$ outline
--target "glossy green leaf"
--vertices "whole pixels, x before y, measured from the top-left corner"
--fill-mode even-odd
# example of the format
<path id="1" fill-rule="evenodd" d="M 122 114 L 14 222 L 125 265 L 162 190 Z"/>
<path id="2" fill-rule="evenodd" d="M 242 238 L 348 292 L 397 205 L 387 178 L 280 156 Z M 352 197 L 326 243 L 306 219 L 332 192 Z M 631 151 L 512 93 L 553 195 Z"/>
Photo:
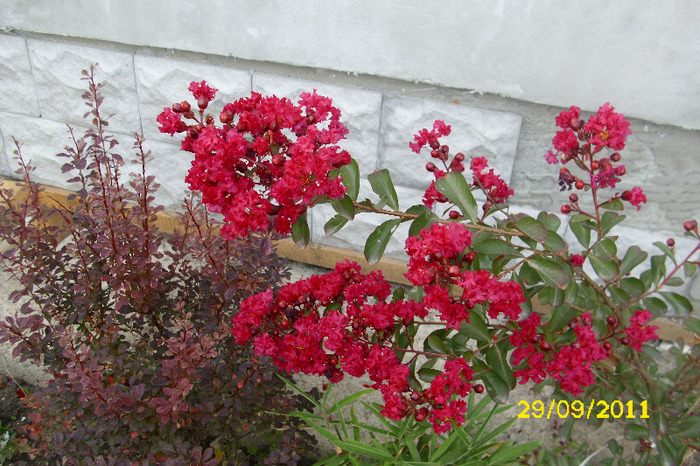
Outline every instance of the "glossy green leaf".
<path id="1" fill-rule="evenodd" d="M 672 250 L 668 245 L 662 242 L 659 241 L 652 243 L 657 247 L 669 257 L 675 263 L 673 264 L 677 264 L 674 252 Z"/>
<path id="2" fill-rule="evenodd" d="M 491 341 L 491 335 L 483 318 L 479 313 L 473 310 L 469 316 L 469 323 L 463 322 L 460 327 L 459 332 L 481 343 Z"/>
<path id="3" fill-rule="evenodd" d="M 511 390 L 506 382 L 498 375 L 492 371 L 488 371 L 481 375 L 481 379 L 488 394 L 494 402 L 501 404 L 505 404 L 508 400 L 509 395 Z"/>
<path id="4" fill-rule="evenodd" d="M 631 298 L 635 298 L 643 294 L 647 290 L 643 283 L 640 279 L 633 277 L 626 277 L 619 282 L 622 288 Z"/>
<path id="5" fill-rule="evenodd" d="M 666 270 L 665 261 L 667 256 L 663 255 L 657 255 L 651 257 L 651 266 L 650 270 L 653 283 L 658 285 L 663 278 L 664 278 L 666 274 Z"/>
<path id="6" fill-rule="evenodd" d="M 324 231 L 327 236 L 331 236 L 332 235 L 343 228 L 347 224 L 348 220 L 347 218 L 339 214 L 337 214 L 329 220 L 324 226 Z"/>
<path id="7" fill-rule="evenodd" d="M 684 316 L 693 311 L 693 307 L 690 301 L 684 296 L 678 293 L 672 292 L 660 292 L 664 299 L 677 311 L 679 315 Z"/>
<path id="8" fill-rule="evenodd" d="M 374 264 L 378 262 L 383 255 L 389 240 L 397 227 L 401 223 L 401 219 L 391 219 L 384 222 L 375 229 L 368 237 L 365 246 L 364 253 L 365 257 L 370 264 Z"/>
<path id="9" fill-rule="evenodd" d="M 611 210 L 620 211 L 624 210 L 624 206 L 621 200 L 618 198 L 619 199 L 614 199 L 603 204 L 599 206 L 604 209 Z"/>
<path id="10" fill-rule="evenodd" d="M 624 305 L 630 301 L 629 295 L 625 292 L 623 288 L 619 287 L 611 286 L 609 290 L 614 303 L 620 306 Z"/>
<path id="11" fill-rule="evenodd" d="M 548 233 L 547 229 L 543 223 L 531 217 L 523 217 L 516 222 L 515 227 L 526 235 L 539 243 L 543 243 L 547 238 Z"/>
<path id="12" fill-rule="evenodd" d="M 347 189 L 347 194 L 351 199 L 352 201 L 356 201 L 358 197 L 360 184 L 360 176 L 358 164 L 355 159 L 351 159 L 350 164 L 340 167 L 340 172 L 343 179 L 342 182 Z"/>
<path id="13" fill-rule="evenodd" d="M 607 211 L 609 212 L 604 212 L 601 218 L 601 225 L 604 235 L 607 235 L 612 229 L 616 225 L 620 223 L 625 220 L 626 216 L 622 215 L 613 212 Z"/>
<path id="14" fill-rule="evenodd" d="M 443 373 L 441 371 L 436 369 L 423 367 L 417 371 L 417 375 L 423 382 L 430 383 L 432 382 L 434 378 Z"/>
<path id="15" fill-rule="evenodd" d="M 489 238 L 472 244 L 472 248 L 478 253 L 493 255 L 506 255 L 522 257 L 522 255 L 519 250 L 507 242 L 503 240 L 493 238 Z"/>
<path id="16" fill-rule="evenodd" d="M 445 339 L 448 333 L 445 329 L 442 329 L 432 332 L 426 339 L 424 343 L 424 350 L 427 352 L 432 352 L 440 354 L 450 354 L 452 353 L 451 349 L 447 346 Z"/>
<path id="17" fill-rule="evenodd" d="M 578 284 L 575 280 L 571 280 L 565 291 L 565 296 L 564 298 L 565 302 L 572 304 L 575 303 L 578 298 L 579 288 Z"/>
<path id="18" fill-rule="evenodd" d="M 583 247 L 588 248 L 591 240 L 591 231 L 595 228 L 595 224 L 590 219 L 590 218 L 582 214 L 575 214 L 570 218 L 569 223 L 570 228 L 579 242 Z"/>
<path id="19" fill-rule="evenodd" d="M 450 172 L 445 176 L 437 179 L 435 185 L 437 190 L 444 195 L 460 209 L 463 214 L 468 217 L 475 224 L 478 218 L 478 205 L 471 192 L 469 184 L 461 173 L 457 172 Z"/>
<path id="20" fill-rule="evenodd" d="M 424 229 L 429 228 L 433 224 L 439 221 L 439 218 L 431 211 L 422 213 L 419 217 L 412 221 L 409 227 L 409 236 L 419 236 L 420 232 Z"/>
<path id="21" fill-rule="evenodd" d="M 381 170 L 376 171 L 368 175 L 368 179 L 374 192 L 379 195 L 381 199 L 385 200 L 388 206 L 395 211 L 399 211 L 399 203 L 397 194 L 389 172 L 386 168 Z"/>
<path id="22" fill-rule="evenodd" d="M 635 268 L 638 265 L 645 261 L 648 256 L 648 254 L 637 246 L 631 246 L 627 251 L 621 262 L 620 267 L 620 274 L 625 275 Z"/>
<path id="23" fill-rule="evenodd" d="M 577 314 L 576 309 L 566 305 L 564 305 L 554 309 L 551 316 L 550 320 L 546 327 L 548 332 L 554 332 L 559 329 L 567 325 Z"/>
<path id="24" fill-rule="evenodd" d="M 668 309 L 666 303 L 662 300 L 656 297 L 647 297 L 642 300 L 644 305 L 654 316 L 658 316 L 662 315 L 666 313 Z"/>
<path id="25" fill-rule="evenodd" d="M 528 261 L 529 266 L 536 271 L 537 271 L 546 284 L 555 288 L 565 288 L 569 282 L 569 275 L 562 265 L 553 260 L 538 256 Z"/>
<path id="26" fill-rule="evenodd" d="M 353 203 L 353 201 L 347 194 L 341 198 L 332 200 L 331 205 L 336 212 L 347 219 L 352 220 L 355 215 L 355 209 Z"/>
<path id="27" fill-rule="evenodd" d="M 538 214 L 537 219 L 551 232 L 557 232 L 561 224 L 561 219 L 557 215 L 542 211 Z"/>
<path id="28" fill-rule="evenodd" d="M 557 233 L 550 230 L 547 235 L 546 240 L 542 243 L 545 248 L 550 251 L 556 253 L 569 251 L 569 246 L 567 242 Z"/>
<path id="29" fill-rule="evenodd" d="M 615 257 L 617 253 L 617 248 L 614 241 L 609 238 L 604 238 L 594 244 L 592 249 L 592 253 L 594 256 L 602 261 L 609 261 Z"/>
<path id="30" fill-rule="evenodd" d="M 307 220 L 307 216 L 304 212 L 297 220 L 292 227 L 292 238 L 295 243 L 303 250 L 308 244 L 310 240 L 310 232 Z"/>
<path id="31" fill-rule="evenodd" d="M 507 351 L 502 345 L 497 344 L 487 347 L 484 351 L 486 361 L 491 368 L 502 380 L 506 382 L 511 390 L 515 388 L 516 382 L 511 366 L 508 362 Z"/>
<path id="32" fill-rule="evenodd" d="M 598 276 L 605 281 L 610 281 L 619 275 L 619 270 L 617 265 L 614 261 L 610 260 L 605 261 L 601 260 L 595 256 L 591 255 L 590 254 L 589 259 L 592 266 Z"/>

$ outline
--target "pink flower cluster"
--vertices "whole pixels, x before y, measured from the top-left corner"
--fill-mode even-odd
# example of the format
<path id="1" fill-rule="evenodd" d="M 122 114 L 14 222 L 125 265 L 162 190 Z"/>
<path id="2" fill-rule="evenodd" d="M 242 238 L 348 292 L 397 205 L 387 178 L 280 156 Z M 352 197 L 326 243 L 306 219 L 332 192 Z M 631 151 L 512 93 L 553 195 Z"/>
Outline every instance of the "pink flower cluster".
<path id="1" fill-rule="evenodd" d="M 421 149 L 427 145 L 431 148 L 430 156 L 442 164 L 444 170 L 438 168 L 432 161 L 425 166 L 427 171 L 433 173 L 435 178 L 425 192 L 423 199 L 424 205 L 431 209 L 436 202 L 444 203 L 449 200 L 436 189 L 435 181 L 443 177 L 450 172 L 462 172 L 466 169 L 463 164 L 466 156 L 460 152 L 454 155 L 449 164 L 447 162 L 449 158 L 449 146 L 440 144 L 439 137 L 450 135 L 451 127 L 440 120 L 436 120 L 433 125 L 433 130 L 423 129 L 414 135 L 414 141 L 408 145 L 416 153 L 420 153 Z M 488 205 L 503 203 L 513 192 L 501 178 L 495 174 L 493 169 L 489 169 L 487 159 L 483 157 L 472 158 L 471 164 L 473 185 L 478 187 L 484 191 L 489 199 Z"/>
<path id="2" fill-rule="evenodd" d="M 648 341 L 659 338 L 656 333 L 658 326 L 654 325 L 647 325 L 647 323 L 652 317 L 651 313 L 647 309 L 640 311 L 638 309 L 630 319 L 630 326 L 622 330 L 627 336 L 630 342 L 630 346 L 640 352 L 642 344 Z"/>
<path id="3" fill-rule="evenodd" d="M 617 321 L 613 317 L 608 320 L 614 325 L 610 326 L 608 333 L 599 340 L 592 328 L 592 317 L 587 312 L 574 319 L 568 324 L 575 334 L 575 339 L 572 343 L 563 345 L 555 342 L 557 338 L 546 338 L 547 332 L 546 324 L 541 324 L 540 314 L 533 313 L 527 318 L 517 323 L 519 328 L 510 335 L 510 343 L 516 347 L 511 356 L 512 364 L 520 367 L 513 373 L 520 378 L 519 383 L 524 384 L 531 380 L 535 383 L 542 382 L 548 375 L 559 381 L 562 389 L 576 396 L 583 392 L 584 388 L 594 384 L 595 378 L 592 369 L 593 363 L 608 358 L 612 352 L 612 345 L 609 340 L 615 338 L 639 351 L 643 343 L 658 338 L 655 331 L 659 327 L 646 325 L 652 315 L 647 311 L 635 311 L 629 327 L 616 331 Z M 551 336 L 559 335 L 568 329 L 566 327 L 555 332 Z"/>
<path id="4" fill-rule="evenodd" d="M 182 148 L 196 155 L 186 180 L 191 189 L 201 192 L 205 203 L 211 211 L 223 214 L 226 223 L 221 232 L 231 238 L 254 232 L 265 232 L 273 229 L 282 234 L 288 234 L 296 220 L 322 195 L 332 199 L 343 197 L 345 190 L 336 169 L 351 162 L 349 154 L 336 145 L 347 133 L 347 129 L 340 121 L 340 111 L 332 105 L 331 99 L 319 95 L 315 92 L 302 94 L 297 105 L 287 99 L 274 96 L 264 97 L 257 93 L 225 105 L 219 117 L 222 126 L 217 126 L 212 115 L 204 115 L 204 111 L 217 92 L 203 81 L 191 83 L 190 88 L 200 110 L 198 116 L 193 112 L 189 103 L 185 101 L 164 109 L 157 119 L 160 124 L 160 131 L 168 134 L 185 133 Z M 191 121 L 187 125 L 182 119 Z"/>
<path id="5" fill-rule="evenodd" d="M 619 163 L 621 156 L 619 152 L 615 152 L 608 157 L 597 156 L 604 148 L 619 151 L 625 148 L 627 135 L 631 134 L 630 124 L 622 114 L 616 113 L 610 104 L 606 103 L 584 123 L 580 118 L 580 108 L 573 106 L 569 110 L 561 112 L 555 119 L 556 125 L 562 129 L 553 136 L 552 144 L 555 150 L 550 150 L 544 156 L 548 163 L 552 164 L 573 162 L 579 167 L 587 171 L 589 179 L 587 183 L 573 175 L 566 167 L 560 170 L 560 183 L 562 190 L 571 188 L 574 182 L 578 190 L 588 186 L 594 189 L 610 187 L 614 188 L 626 171 L 625 165 Z M 639 187 L 635 187 L 628 195 L 616 196 L 631 203 L 639 209 L 640 203 L 646 203 L 646 198 Z M 577 209 L 565 208 L 562 212 L 569 211 Z"/>
<path id="6" fill-rule="evenodd" d="M 463 399 L 472 390 L 473 371 L 464 358 L 446 357 L 445 369 L 423 390 L 409 384 L 411 361 L 406 362 L 399 355 L 415 358 L 423 352 L 414 350 L 411 341 L 408 348 L 399 347 L 395 339 L 396 330 L 407 333 L 407 327 L 435 311 L 448 328 L 458 328 L 462 322 L 468 322 L 469 312 L 476 304 L 489 304 L 489 315 L 504 314 L 514 320 L 520 316 L 520 305 L 525 299 L 518 283 L 501 283 L 485 271 L 476 272 L 459 270 L 464 251 L 471 244 L 471 233 L 460 223 L 435 224 L 421 231 L 420 238 L 410 237 L 405 247 L 411 257 L 407 276 L 413 283 L 425 286 L 425 295 L 422 302 L 404 299 L 388 301 L 392 289 L 380 272 L 362 273 L 357 263 L 347 262 L 337 264 L 332 272 L 285 285 L 275 294 L 271 289 L 242 301 L 240 312 L 233 319 L 233 335 L 240 344 L 252 340 L 258 353 L 271 357 L 274 363 L 284 371 L 323 375 L 333 382 L 341 381 L 345 374 L 357 377 L 367 374 L 373 383 L 371 387 L 380 391 L 384 399 L 383 414 L 397 421 L 411 414 L 418 420 L 429 419 L 436 432 L 444 432 L 463 423 L 466 404 Z M 462 297 L 449 295 L 452 284 L 463 288 Z"/>
<path id="7" fill-rule="evenodd" d="M 473 174 L 473 183 L 481 187 L 486 194 L 489 200 L 496 204 L 504 203 L 514 192 L 501 178 L 499 175 L 495 174 L 493 169 L 489 169 L 488 162 L 485 157 L 477 157 L 472 159 L 471 163 L 471 167 Z"/>

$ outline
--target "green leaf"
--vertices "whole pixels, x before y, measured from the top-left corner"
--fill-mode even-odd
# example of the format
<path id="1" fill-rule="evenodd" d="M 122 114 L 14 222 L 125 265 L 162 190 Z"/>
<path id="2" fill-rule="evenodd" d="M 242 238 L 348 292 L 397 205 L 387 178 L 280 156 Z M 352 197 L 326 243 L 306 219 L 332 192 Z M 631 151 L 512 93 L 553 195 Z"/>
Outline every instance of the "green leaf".
<path id="1" fill-rule="evenodd" d="M 334 444 L 343 450 L 376 459 L 381 461 L 393 463 L 394 458 L 388 453 L 386 449 L 379 448 L 376 444 L 373 446 L 368 445 L 365 443 L 348 438 L 344 440 L 337 440 L 330 439 Z M 317 427 L 311 426 L 315 429 Z"/>
<path id="2" fill-rule="evenodd" d="M 391 219 L 384 222 L 375 229 L 368 237 L 365 246 L 364 253 L 365 257 L 370 264 L 374 264 L 378 262 L 383 255 L 389 240 L 397 227 L 401 223 L 401 219 Z"/>
<path id="3" fill-rule="evenodd" d="M 612 200 L 600 205 L 601 208 L 609 210 L 621 211 L 624 210 L 624 206 L 621 200 L 619 199 L 614 199 Z"/>
<path id="4" fill-rule="evenodd" d="M 601 219 L 601 227 L 603 231 L 603 235 L 607 235 L 612 229 L 616 225 L 622 222 L 627 216 L 618 214 L 611 212 L 604 212 Z"/>
<path id="5" fill-rule="evenodd" d="M 297 220 L 292 227 L 292 238 L 295 243 L 303 250 L 308 244 L 310 240 L 310 232 L 307 220 L 306 212 L 304 212 Z"/>
<path id="6" fill-rule="evenodd" d="M 643 283 L 640 279 L 633 277 L 628 277 L 621 280 L 620 284 L 622 288 L 631 298 L 635 298 L 643 294 L 647 290 Z"/>
<path id="7" fill-rule="evenodd" d="M 595 243 L 592 249 L 592 253 L 594 256 L 602 261 L 609 261 L 615 257 L 617 253 L 617 248 L 614 241 L 609 238 L 604 238 L 599 241 Z"/>
<path id="8" fill-rule="evenodd" d="M 548 213 L 543 211 L 538 214 L 537 219 L 546 226 L 547 230 L 551 232 L 557 232 L 561 224 L 561 219 L 557 215 Z"/>
<path id="9" fill-rule="evenodd" d="M 569 282 L 569 275 L 562 265 L 555 261 L 539 256 L 530 260 L 528 263 L 533 269 L 537 271 L 546 284 L 554 288 L 566 288 Z"/>
<path id="10" fill-rule="evenodd" d="M 340 172 L 343 179 L 342 182 L 347 189 L 347 194 L 351 199 L 352 201 L 356 201 L 359 195 L 360 179 L 359 166 L 355 159 L 351 159 L 350 164 L 346 165 L 340 167 Z"/>
<path id="11" fill-rule="evenodd" d="M 408 236 L 419 236 L 420 232 L 424 229 L 429 228 L 432 224 L 437 223 L 439 219 L 431 210 L 422 214 L 417 218 L 413 220 L 409 228 Z"/>
<path id="12" fill-rule="evenodd" d="M 624 436 L 629 440 L 635 440 L 644 439 L 648 438 L 649 434 L 647 427 L 638 424 L 632 423 L 627 423 L 625 427 L 625 431 Z"/>
<path id="13" fill-rule="evenodd" d="M 638 265 L 645 261 L 648 256 L 648 254 L 637 246 L 631 246 L 627 251 L 621 262 L 620 267 L 620 275 L 625 275 L 635 268 Z"/>
<path id="14" fill-rule="evenodd" d="M 522 232 L 539 243 L 543 243 L 547 238 L 548 233 L 547 229 L 543 223 L 531 217 L 525 217 L 520 219 L 516 222 L 515 227 Z"/>
<path id="15" fill-rule="evenodd" d="M 500 376 L 508 385 L 510 389 L 515 388 L 516 382 L 512 369 L 507 359 L 507 350 L 501 345 L 497 344 L 487 347 L 484 351 L 486 361 L 494 372 Z"/>
<path id="16" fill-rule="evenodd" d="M 436 376 L 442 374 L 442 371 L 436 369 L 423 367 L 417 371 L 418 377 L 423 381 L 427 383 L 431 383 Z"/>
<path id="17" fill-rule="evenodd" d="M 610 281 L 617 277 L 619 273 L 618 265 L 612 260 L 604 261 L 593 255 L 589 255 L 589 259 L 592 266 L 598 276 L 605 281 Z"/>
<path id="18" fill-rule="evenodd" d="M 349 220 L 353 219 L 355 215 L 355 209 L 353 203 L 353 201 L 347 194 L 341 198 L 332 200 L 331 205 L 336 212 L 342 216 Z"/>
<path id="19" fill-rule="evenodd" d="M 569 250 L 569 246 L 563 238 L 555 232 L 550 230 L 548 232 L 546 240 L 543 242 L 543 246 L 548 250 L 555 253 L 565 252 Z"/>
<path id="20" fill-rule="evenodd" d="M 506 382 L 497 374 L 493 371 L 482 361 L 478 359 L 473 359 L 473 366 L 475 371 L 480 373 L 479 375 L 490 398 L 497 403 L 502 404 L 506 403 L 511 390 Z"/>
<path id="21" fill-rule="evenodd" d="M 693 307 L 689 300 L 684 296 L 680 294 L 673 292 L 659 292 L 670 305 L 677 311 L 679 315 L 683 316 L 687 315 L 693 311 Z"/>
<path id="22" fill-rule="evenodd" d="M 654 316 L 658 316 L 667 313 L 667 307 L 666 303 L 662 300 L 658 298 L 654 297 L 647 297 L 642 300 L 644 305 Z"/>
<path id="23" fill-rule="evenodd" d="M 440 354 L 453 354 L 452 350 L 447 345 L 445 339 L 448 333 L 448 331 L 444 329 L 440 329 L 431 333 L 426 339 L 424 343 L 424 350 L 427 352 L 432 352 Z"/>
<path id="24" fill-rule="evenodd" d="M 332 235 L 343 228 L 347 223 L 348 219 L 339 214 L 337 214 L 328 221 L 324 226 L 324 231 L 327 236 L 331 236 Z"/>
<path id="25" fill-rule="evenodd" d="M 657 255 L 651 257 L 651 266 L 650 270 L 653 283 L 658 285 L 664 277 L 666 273 L 666 268 L 665 264 L 666 256 L 664 255 Z"/>
<path id="26" fill-rule="evenodd" d="M 684 323 L 683 324 L 683 328 L 696 334 L 700 336 L 700 319 L 699 319 L 695 317 L 688 317 Z"/>
<path id="27" fill-rule="evenodd" d="M 324 414 L 328 415 L 332 414 L 346 406 L 353 403 L 358 399 L 367 395 L 375 392 L 375 389 L 365 389 L 354 393 L 340 400 L 330 407 L 326 409 Z"/>
<path id="28" fill-rule="evenodd" d="M 659 241 L 652 243 L 657 247 L 669 257 L 675 263 L 673 264 L 677 264 L 676 260 L 675 255 L 670 247 L 666 244 L 662 242 Z"/>
<path id="29" fill-rule="evenodd" d="M 609 289 L 612 298 L 616 305 L 623 305 L 629 303 L 630 299 L 629 295 L 625 292 L 623 288 L 619 287 L 611 286 Z"/>
<path id="30" fill-rule="evenodd" d="M 689 278 L 693 276 L 694 276 L 698 269 L 698 267 L 695 263 L 686 262 L 684 265 L 684 272 L 686 277 Z"/>
<path id="31" fill-rule="evenodd" d="M 493 238 L 489 238 L 472 244 L 472 248 L 479 253 L 493 255 L 507 255 L 521 257 L 523 257 L 519 250 L 510 244 L 503 240 Z"/>
<path id="32" fill-rule="evenodd" d="M 510 442 L 503 444 L 499 448 L 489 459 L 489 464 L 495 465 L 500 464 L 509 464 L 527 454 L 532 452 L 541 445 L 542 441 L 535 441 L 522 444 L 514 445 L 510 444 Z"/>
<path id="33" fill-rule="evenodd" d="M 388 169 L 381 169 L 383 170 L 376 171 L 369 175 L 368 174 L 368 179 L 374 192 L 379 195 L 381 199 L 386 201 L 390 208 L 398 212 L 399 209 L 399 203 L 397 194 L 389 173 Z"/>
<path id="34" fill-rule="evenodd" d="M 547 325 L 547 330 L 550 332 L 554 332 L 563 327 L 567 325 L 577 314 L 577 310 L 569 306 L 561 306 L 553 309 L 552 315 L 548 324 Z"/>
<path id="35" fill-rule="evenodd" d="M 483 318 L 478 312 L 472 310 L 469 315 L 469 323 L 463 321 L 458 332 L 479 342 L 491 342 L 491 335 Z"/>
<path id="36" fill-rule="evenodd" d="M 476 223 L 478 218 L 478 205 L 471 192 L 469 184 L 461 173 L 457 172 L 450 172 L 447 175 L 436 180 L 435 185 L 437 190 L 444 195 L 460 209 L 464 215 L 468 216 L 473 223 Z"/>
<path id="37" fill-rule="evenodd" d="M 591 239 L 591 231 L 595 228 L 595 224 L 590 219 L 590 218 L 582 214 L 577 214 L 570 217 L 569 224 L 570 228 L 582 246 L 588 249 Z"/>

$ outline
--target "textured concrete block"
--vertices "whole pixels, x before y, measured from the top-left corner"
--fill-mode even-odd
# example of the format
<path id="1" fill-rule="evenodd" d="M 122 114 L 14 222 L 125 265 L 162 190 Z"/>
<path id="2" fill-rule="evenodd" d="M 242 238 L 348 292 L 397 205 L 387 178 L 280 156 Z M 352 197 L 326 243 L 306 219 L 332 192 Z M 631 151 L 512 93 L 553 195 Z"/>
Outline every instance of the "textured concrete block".
<path id="1" fill-rule="evenodd" d="M 7 118 L 9 115 L 0 112 L 0 175 L 10 176 L 11 172 L 9 162 L 11 158 L 12 154 L 12 148 L 11 139 L 8 138 L 8 144 L 5 143 L 5 138 L 1 131 L 3 118 Z"/>
<path id="2" fill-rule="evenodd" d="M 490 166 L 508 182 L 515 157 L 522 118 L 517 114 L 493 111 L 434 101 L 394 96 L 383 100 L 380 146 L 380 168 L 389 168 L 402 184 L 418 189 L 425 189 L 433 178 L 424 168 L 425 164 L 431 160 L 429 153 L 425 148 L 420 154 L 414 154 L 407 145 L 413 141 L 413 135 L 423 128 L 431 129 L 435 120 L 443 120 L 452 127 L 451 136 L 441 139 L 442 143 L 450 146 L 451 155 L 462 151 L 467 157 L 467 162 L 471 157 L 484 156 L 488 158 Z"/>
<path id="3" fill-rule="evenodd" d="M 263 73 L 254 73 L 253 78 L 253 90 L 265 94 L 288 98 L 294 102 L 298 101 L 299 95 L 303 92 L 312 92 L 315 88 L 319 94 L 332 98 L 334 103 L 342 112 L 341 121 L 348 127 L 349 132 L 345 140 L 341 141 L 339 145 L 346 150 L 357 160 L 361 175 L 365 176 L 377 169 L 377 147 L 379 134 L 382 97 L 381 93 L 327 84 L 319 82 L 295 79 Z"/>
<path id="4" fill-rule="evenodd" d="M 37 182 L 69 189 L 73 188 L 66 181 L 72 175 L 61 173 L 61 167 L 68 160 L 56 157 L 57 153 L 63 152 L 64 147 L 71 144 L 70 134 L 66 124 L 39 118 L 5 114 L 0 115 L 0 130 L 4 136 L 6 141 L 11 141 L 10 137 L 14 137 L 20 144 L 22 155 L 25 162 L 30 162 L 36 169 L 32 174 L 32 179 Z M 19 166 L 12 153 L 14 149 L 14 143 L 8 144 L 7 151 L 9 173 L 14 177 L 19 176 L 14 173 Z M 73 126 L 77 137 L 81 136 L 85 129 L 84 127 Z"/>
<path id="5" fill-rule="evenodd" d="M 100 91 L 104 98 L 101 112 L 103 117 L 114 115 L 109 119 L 111 131 L 128 134 L 141 131 L 132 56 L 122 52 L 28 38 L 27 43 L 42 117 L 50 120 L 67 122 L 75 124 L 86 124 L 83 116 L 88 109 L 81 97 L 87 89 L 87 83 L 82 80 L 81 70 L 88 69 L 92 64 L 99 63 L 95 76 L 96 82 L 105 84 Z"/>
<path id="6" fill-rule="evenodd" d="M 155 181 L 161 185 L 156 194 L 156 202 L 163 205 L 170 210 L 179 210 L 188 188 L 185 182 L 185 178 L 195 154 L 180 150 L 180 145 L 147 140 L 144 144 L 144 149 L 151 151 L 150 158 L 147 162 L 147 174 L 155 176 Z"/>
<path id="7" fill-rule="evenodd" d="M 191 82 L 204 80 L 218 91 L 207 112 L 215 116 L 218 123 L 218 116 L 225 104 L 241 97 L 249 96 L 251 88 L 250 71 L 179 60 L 140 55 L 135 55 L 134 62 L 144 136 L 149 139 L 171 142 L 180 138 L 159 132 L 156 117 L 162 112 L 164 107 L 170 107 L 173 103 L 188 100 L 196 110 L 196 103 L 188 89 Z"/>
<path id="8" fill-rule="evenodd" d="M 363 251 L 367 237 L 373 232 L 375 228 L 385 221 L 396 217 L 390 217 L 382 214 L 366 213 L 357 214 L 354 220 L 348 222 L 344 228 L 332 236 L 326 236 L 324 230 L 325 223 L 334 216 L 335 212 L 330 205 L 324 204 L 313 208 L 312 231 L 312 242 L 359 251 Z M 384 256 L 402 260 L 409 260 L 404 249 L 410 223 L 405 223 L 400 225 L 389 241 Z M 398 195 L 401 209 L 406 209 L 415 204 L 421 204 L 423 192 L 408 188 L 396 186 L 396 190 Z M 376 201 L 378 197 L 371 189 L 370 183 L 362 178 L 360 186 L 360 193 L 358 199 L 362 200 L 366 198 Z"/>
<path id="9" fill-rule="evenodd" d="M 34 86 L 34 82 L 25 39 L 7 35 L 0 35 L 0 111 L 4 111 L 36 117 L 40 116 L 40 110 Z"/>

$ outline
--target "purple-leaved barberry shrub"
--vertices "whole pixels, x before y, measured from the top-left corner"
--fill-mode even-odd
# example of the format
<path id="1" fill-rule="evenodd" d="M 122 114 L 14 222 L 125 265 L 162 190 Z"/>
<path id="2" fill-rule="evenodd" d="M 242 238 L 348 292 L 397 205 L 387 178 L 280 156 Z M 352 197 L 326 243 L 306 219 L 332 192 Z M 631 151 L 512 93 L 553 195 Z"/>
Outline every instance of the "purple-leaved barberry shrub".
<path id="1" fill-rule="evenodd" d="M 299 427 L 299 421 L 277 414 L 305 408 L 297 398 L 287 394 L 271 363 L 254 355 L 250 345 L 235 344 L 229 325 L 242 300 L 279 283 L 285 275 L 284 262 L 271 251 L 269 238 L 242 237 L 229 241 L 219 234 L 220 226 L 193 195 L 185 202 L 176 233 L 169 235 L 157 228 L 156 220 L 163 207 L 154 204 L 155 178 L 146 174 L 148 155 L 139 136 L 133 146 L 140 173 L 125 177 L 123 159 L 116 151 L 117 140 L 106 132 L 107 121 L 99 110 L 103 99 L 92 69 L 82 72 L 89 88 L 83 97 L 90 109 L 86 116 L 94 125 L 81 138 L 71 130 L 72 144 L 60 156 L 67 160 L 63 168 L 80 188 L 64 202 L 42 203 L 43 189 L 30 181 L 32 169 L 17 149 L 21 173 L 26 183 L 26 201 L 6 189 L 0 190 L 0 238 L 11 246 L 2 256 L 3 267 L 20 285 L 10 299 L 23 302 L 20 312 L 0 322 L 0 341 L 13 343 L 15 358 L 43 365 L 53 380 L 25 398 L 32 409 L 24 433 L 36 456 L 62 458 L 70 464 L 207 464 L 297 464 L 315 440 Z"/>

